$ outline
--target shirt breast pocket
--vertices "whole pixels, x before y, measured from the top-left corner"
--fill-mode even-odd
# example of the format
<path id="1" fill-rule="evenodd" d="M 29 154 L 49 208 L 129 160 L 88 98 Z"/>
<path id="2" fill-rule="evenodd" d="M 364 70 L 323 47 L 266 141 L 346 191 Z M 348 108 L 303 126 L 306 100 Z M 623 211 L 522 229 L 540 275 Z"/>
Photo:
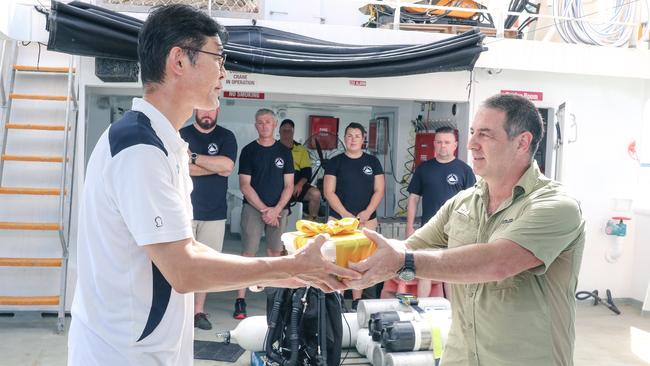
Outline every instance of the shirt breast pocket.
<path id="1" fill-rule="evenodd" d="M 470 217 L 461 213 L 454 211 L 451 216 L 445 227 L 445 231 L 448 236 L 448 248 L 457 247 L 469 244 L 473 244 L 477 243 L 478 237 L 478 222 Z"/>

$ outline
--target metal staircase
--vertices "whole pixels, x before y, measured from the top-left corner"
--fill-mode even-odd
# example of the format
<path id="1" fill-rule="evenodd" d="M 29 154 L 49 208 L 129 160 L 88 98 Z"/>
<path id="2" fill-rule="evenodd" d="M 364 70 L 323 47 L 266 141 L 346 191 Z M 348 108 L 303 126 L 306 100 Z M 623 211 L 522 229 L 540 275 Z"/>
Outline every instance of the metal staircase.
<path id="1" fill-rule="evenodd" d="M 4 40 L 0 60 L 0 85 L 2 101 L 2 135 L 0 155 L 0 196 L 10 202 L 0 201 L 0 231 L 21 231 L 23 236 L 15 240 L 0 240 L 0 274 L 11 273 L 5 269 L 22 267 L 11 280 L 23 282 L 25 293 L 41 287 L 42 283 L 30 283 L 30 271 L 46 271 L 59 270 L 59 290 L 43 289 L 44 294 L 25 296 L 3 293 L 8 290 L 0 286 L 0 308 L 14 310 L 52 310 L 56 307 L 58 316 L 57 331 L 63 333 L 65 326 L 65 311 L 72 199 L 71 195 L 73 182 L 78 103 L 77 99 L 74 62 L 75 58 L 69 55 L 69 67 L 58 67 L 17 64 L 20 51 L 25 47 L 12 40 Z M 65 109 L 65 119 L 59 123 L 22 122 L 14 121 L 13 111 L 18 108 L 29 111 L 45 110 L 45 103 L 59 103 L 58 107 L 48 106 L 57 109 Z M 35 85 L 67 84 L 64 95 L 17 93 L 18 80 L 25 77 L 30 78 Z M 60 155 L 25 154 L 20 152 L 34 146 L 59 146 L 63 147 Z M 33 179 L 32 175 L 52 171 L 52 167 L 43 167 L 53 164 L 61 168 L 58 179 L 56 172 L 48 177 Z M 48 249 L 37 252 L 22 247 L 37 241 L 43 241 L 42 247 Z M 34 211 L 34 217 L 53 217 L 47 220 L 26 221 L 19 219 Z M 12 153 L 11 139 L 20 141 L 12 147 L 19 152 Z M 42 187 L 33 187 L 34 182 L 48 186 Z M 10 172 L 13 184 L 6 183 Z M 61 251 L 46 246 L 56 246 L 57 241 Z M 34 206 L 30 212 L 26 207 L 30 204 Z M 4 78 L 5 73 L 9 75 L 8 83 Z M 58 206 L 53 203 L 58 197 Z M 51 80 L 58 77 L 58 83 Z"/>

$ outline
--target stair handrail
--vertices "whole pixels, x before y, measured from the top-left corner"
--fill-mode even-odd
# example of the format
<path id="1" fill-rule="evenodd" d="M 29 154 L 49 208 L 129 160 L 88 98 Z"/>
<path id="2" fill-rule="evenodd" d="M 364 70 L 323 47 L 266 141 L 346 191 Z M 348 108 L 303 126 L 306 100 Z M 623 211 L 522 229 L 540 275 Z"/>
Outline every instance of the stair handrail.
<path id="1" fill-rule="evenodd" d="M 72 211 L 75 155 L 76 155 L 76 142 L 78 119 L 78 103 L 75 90 L 75 61 L 76 57 L 71 54 L 68 69 L 68 79 L 66 97 L 67 97 L 64 127 L 63 155 L 60 184 L 59 201 L 59 213 L 58 217 L 59 227 L 58 231 L 62 252 L 61 273 L 57 330 L 60 334 L 65 330 L 65 307 L 67 287 L 67 272 L 69 256 L 69 246 Z M 68 162 L 70 162 L 71 171 L 70 174 L 70 188 L 67 201 L 66 198 L 66 189 L 68 173 Z M 72 132 L 73 136 L 72 157 L 68 159 L 69 141 L 69 137 Z M 69 208 L 66 221 L 66 201 L 69 202 Z M 73 122 L 71 128 L 71 119 Z"/>

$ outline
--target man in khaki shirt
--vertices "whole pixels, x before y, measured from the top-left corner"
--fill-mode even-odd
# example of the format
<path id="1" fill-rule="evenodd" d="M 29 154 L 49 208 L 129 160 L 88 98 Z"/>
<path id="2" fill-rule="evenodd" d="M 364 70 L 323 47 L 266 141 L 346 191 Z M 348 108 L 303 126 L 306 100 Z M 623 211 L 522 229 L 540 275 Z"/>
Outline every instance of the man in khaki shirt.
<path id="1" fill-rule="evenodd" d="M 366 235 L 378 244 L 376 255 L 350 267 L 364 273 L 363 279 L 349 282 L 352 287 L 365 287 L 393 276 L 405 267 L 405 258 L 412 256 L 406 248 L 413 249 L 414 269 L 417 277 L 452 283 L 453 322 L 441 361 L 442 366 L 470 365 L 525 366 L 573 365 L 575 306 L 574 296 L 585 239 L 584 226 L 578 202 L 567 194 L 560 184 L 543 176 L 533 158 L 543 134 L 542 120 L 533 104 L 522 97 L 510 95 L 497 95 L 486 100 L 478 111 L 471 127 L 471 136 L 468 147 L 471 152 L 474 172 L 483 178 L 473 187 L 461 192 L 447 202 L 425 226 L 418 230 L 405 242 L 388 240 L 372 231 L 365 231 Z"/>

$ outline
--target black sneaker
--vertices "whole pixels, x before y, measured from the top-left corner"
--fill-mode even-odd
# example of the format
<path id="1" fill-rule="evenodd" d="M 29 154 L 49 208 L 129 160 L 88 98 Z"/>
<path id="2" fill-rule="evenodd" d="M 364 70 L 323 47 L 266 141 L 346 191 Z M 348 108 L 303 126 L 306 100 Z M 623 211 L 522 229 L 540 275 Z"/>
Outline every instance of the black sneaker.
<path id="1" fill-rule="evenodd" d="M 246 308 L 246 304 L 245 299 L 241 298 L 237 298 L 235 304 L 235 310 L 232 316 L 236 319 L 243 319 L 247 317 Z"/>
<path id="2" fill-rule="evenodd" d="M 205 313 L 196 313 L 194 317 L 194 327 L 198 327 L 199 329 L 206 330 L 211 330 L 212 326 L 208 319 L 207 320 L 208 315 Z"/>

